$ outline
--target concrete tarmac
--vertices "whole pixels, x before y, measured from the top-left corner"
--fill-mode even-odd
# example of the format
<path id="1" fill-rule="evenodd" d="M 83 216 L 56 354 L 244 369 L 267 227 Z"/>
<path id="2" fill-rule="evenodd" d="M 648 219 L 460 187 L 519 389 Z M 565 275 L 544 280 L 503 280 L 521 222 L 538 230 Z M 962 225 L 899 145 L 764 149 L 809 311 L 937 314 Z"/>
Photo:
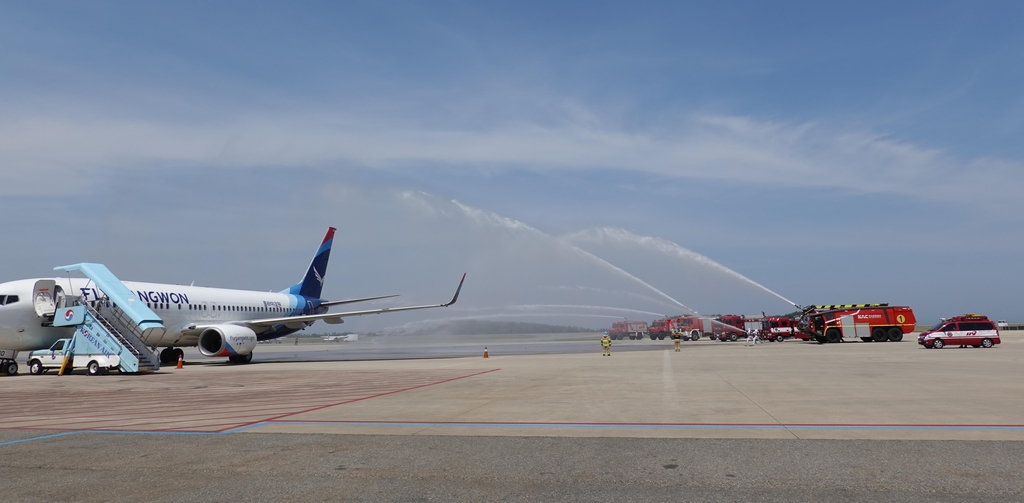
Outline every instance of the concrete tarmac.
<path id="1" fill-rule="evenodd" d="M 1024 380 L 1024 339 L 1008 334 L 997 348 L 924 350 L 914 342 L 821 344 L 789 342 L 747 346 L 742 343 L 688 342 L 675 354 L 669 341 L 615 341 L 612 357 L 602 357 L 595 336 L 570 335 L 535 341 L 534 351 L 559 350 L 558 354 L 506 355 L 503 341 L 487 338 L 377 343 L 348 343 L 259 345 L 254 365 L 228 365 L 187 352 L 188 366 L 142 376 L 22 376 L 0 379 L 6 402 L 0 414 L 0 477 L 3 501 L 80 500 L 451 500 L 539 500 L 854 501 L 1023 501 Z M 488 346 L 491 358 L 471 357 L 385 361 L 374 359 L 386 353 L 412 354 L 425 343 L 442 356 Z M 371 356 L 364 361 L 342 361 L 362 352 Z"/>

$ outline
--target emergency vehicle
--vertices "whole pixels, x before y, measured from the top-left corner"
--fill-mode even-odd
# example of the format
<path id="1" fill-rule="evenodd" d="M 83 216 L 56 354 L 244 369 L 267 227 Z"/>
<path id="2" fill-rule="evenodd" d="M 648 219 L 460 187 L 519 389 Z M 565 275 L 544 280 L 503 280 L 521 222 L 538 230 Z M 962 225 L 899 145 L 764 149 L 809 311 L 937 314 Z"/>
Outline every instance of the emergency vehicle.
<path id="1" fill-rule="evenodd" d="M 787 338 L 791 338 L 796 337 L 799 332 L 798 325 L 798 320 L 786 317 L 766 317 L 762 323 L 762 328 L 759 334 L 760 337 L 771 341 L 782 341 Z"/>
<path id="2" fill-rule="evenodd" d="M 746 337 L 747 331 L 745 327 L 746 323 L 745 317 L 741 315 L 721 315 L 714 320 L 718 322 L 713 324 L 714 332 L 713 330 L 714 337 L 723 342 L 727 340 L 731 341 L 735 341 L 742 337 Z"/>
<path id="3" fill-rule="evenodd" d="M 631 340 L 641 340 L 648 332 L 648 327 L 646 322 L 638 321 L 614 321 L 608 333 L 609 337 L 614 340 L 620 340 L 628 337 Z"/>
<path id="4" fill-rule="evenodd" d="M 703 316 L 689 315 L 676 318 L 677 330 L 684 334 L 689 334 L 691 340 L 698 340 L 702 337 L 707 337 L 713 340 L 717 339 L 721 341 L 735 341 L 742 337 L 747 337 L 743 327 L 744 320 L 742 316 L 736 315 L 726 315 L 715 318 Z M 728 323 L 722 319 L 729 319 Z M 738 327 L 732 323 L 739 323 Z"/>
<path id="5" fill-rule="evenodd" d="M 665 318 L 661 319 L 655 320 L 649 325 L 649 338 L 652 340 L 663 340 L 668 337 L 672 337 L 678 334 L 677 318 Z"/>
<path id="6" fill-rule="evenodd" d="M 798 325 L 799 330 L 794 337 L 805 340 L 813 340 L 821 344 L 838 342 L 855 339 L 866 341 L 883 342 L 887 341 L 898 342 L 902 340 L 905 333 L 911 333 L 914 329 L 916 319 L 911 308 L 904 306 L 891 306 L 883 304 L 818 305 L 806 307 Z"/>
<path id="7" fill-rule="evenodd" d="M 1000 343 L 998 327 L 984 315 L 976 314 L 967 314 L 942 321 L 930 329 L 918 335 L 918 343 L 926 348 L 940 349 L 948 345 L 952 345 L 990 348 L 994 345 Z"/>

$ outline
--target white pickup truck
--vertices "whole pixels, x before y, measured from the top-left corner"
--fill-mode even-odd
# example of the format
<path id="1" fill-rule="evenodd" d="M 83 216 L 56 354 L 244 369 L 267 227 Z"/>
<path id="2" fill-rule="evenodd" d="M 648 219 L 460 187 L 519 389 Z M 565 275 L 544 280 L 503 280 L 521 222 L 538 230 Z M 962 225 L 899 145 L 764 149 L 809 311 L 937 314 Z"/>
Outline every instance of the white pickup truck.
<path id="1" fill-rule="evenodd" d="M 59 339 L 48 349 L 32 351 L 28 357 L 29 373 L 36 375 L 40 375 L 51 369 L 59 369 L 65 360 L 65 350 L 71 339 Z M 75 352 L 71 364 L 73 368 L 80 368 L 85 367 L 88 375 L 106 374 L 109 370 L 118 368 L 121 359 L 117 355 L 85 354 Z M 65 369 L 65 373 L 70 372 L 72 369 Z"/>

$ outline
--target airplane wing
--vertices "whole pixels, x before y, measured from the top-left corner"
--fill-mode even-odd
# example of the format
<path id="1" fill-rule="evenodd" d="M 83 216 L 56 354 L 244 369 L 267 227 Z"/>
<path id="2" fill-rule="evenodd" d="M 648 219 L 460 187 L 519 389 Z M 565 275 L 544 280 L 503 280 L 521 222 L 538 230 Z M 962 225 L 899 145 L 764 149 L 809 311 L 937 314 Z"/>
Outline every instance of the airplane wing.
<path id="1" fill-rule="evenodd" d="M 391 298 L 399 296 L 400 295 L 395 294 L 393 295 L 389 295 L 369 297 L 343 300 L 337 301 L 333 301 L 321 302 L 321 306 L 327 307 L 331 306 L 355 303 L 363 302 L 382 299 Z"/>
<path id="2" fill-rule="evenodd" d="M 336 313 L 325 313 L 321 314 L 249 320 L 234 323 L 242 324 L 252 327 L 264 327 L 283 324 L 290 325 L 304 326 L 305 322 L 321 320 L 331 324 L 341 323 L 345 317 L 390 313 L 415 310 L 445 307 L 455 304 L 460 294 L 466 276 L 464 272 L 453 298 L 449 302 L 441 304 L 386 308 Z"/>

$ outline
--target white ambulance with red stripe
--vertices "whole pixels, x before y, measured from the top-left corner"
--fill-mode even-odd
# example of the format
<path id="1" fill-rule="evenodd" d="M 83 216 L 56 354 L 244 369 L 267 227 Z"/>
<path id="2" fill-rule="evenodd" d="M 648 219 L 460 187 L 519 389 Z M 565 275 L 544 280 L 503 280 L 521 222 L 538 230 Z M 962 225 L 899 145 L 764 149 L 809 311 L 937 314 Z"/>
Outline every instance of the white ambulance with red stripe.
<path id="1" fill-rule="evenodd" d="M 990 348 L 1000 342 L 998 327 L 984 315 L 976 314 L 966 314 L 942 321 L 930 329 L 919 334 L 918 343 L 926 348 L 940 349 L 950 345 L 979 347 Z"/>

